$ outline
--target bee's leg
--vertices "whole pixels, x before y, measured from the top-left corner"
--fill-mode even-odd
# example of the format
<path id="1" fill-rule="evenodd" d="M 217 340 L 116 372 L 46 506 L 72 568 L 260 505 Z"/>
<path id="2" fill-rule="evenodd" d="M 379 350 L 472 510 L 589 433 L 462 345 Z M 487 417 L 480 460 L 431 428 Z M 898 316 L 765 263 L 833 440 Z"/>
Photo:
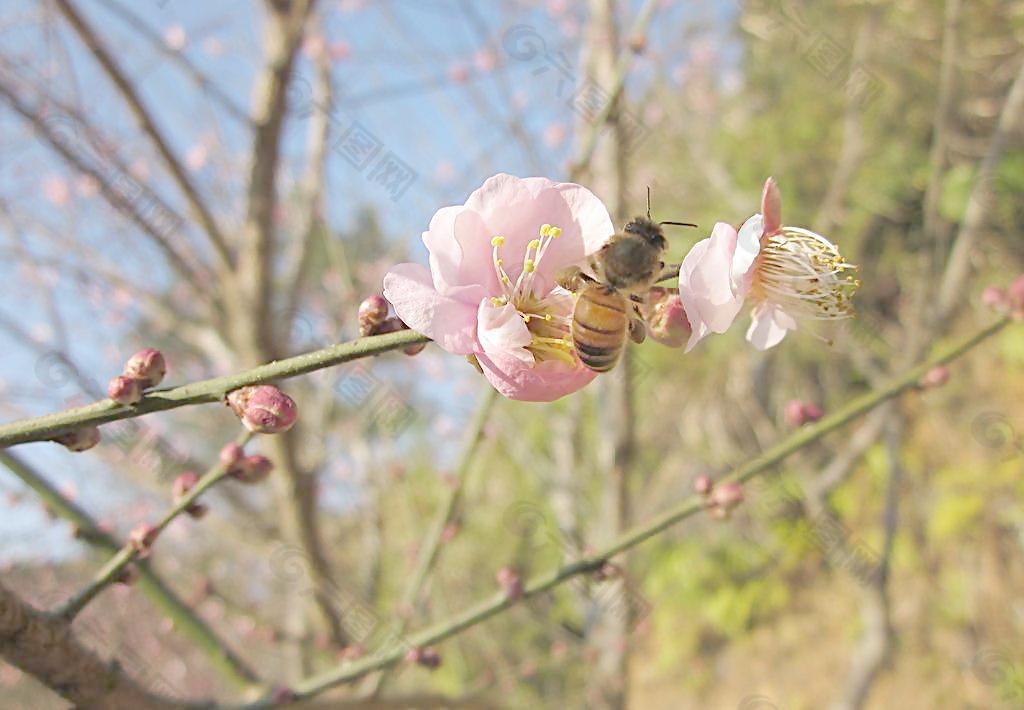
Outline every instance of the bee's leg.
<path id="1" fill-rule="evenodd" d="M 556 275 L 556 281 L 558 285 L 574 293 L 579 292 L 589 279 L 578 266 L 569 266 L 559 271 Z"/>
<path id="2" fill-rule="evenodd" d="M 639 344 L 645 341 L 647 331 L 646 327 L 646 323 L 639 311 L 638 307 L 634 303 L 634 315 L 630 317 L 629 326 L 629 335 L 633 342 Z"/>

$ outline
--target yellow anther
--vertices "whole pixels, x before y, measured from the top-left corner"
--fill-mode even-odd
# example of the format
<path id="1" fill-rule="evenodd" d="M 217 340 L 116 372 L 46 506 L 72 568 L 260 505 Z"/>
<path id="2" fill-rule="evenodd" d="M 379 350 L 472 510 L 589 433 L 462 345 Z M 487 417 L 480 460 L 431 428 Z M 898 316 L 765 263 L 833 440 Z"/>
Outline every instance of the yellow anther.
<path id="1" fill-rule="evenodd" d="M 512 284 L 510 278 L 506 275 L 502 275 L 501 279 L 504 284 L 508 285 Z"/>
<path id="2" fill-rule="evenodd" d="M 539 239 L 534 239 L 529 242 L 527 246 L 527 250 L 535 250 L 539 249 L 541 243 Z"/>
<path id="3" fill-rule="evenodd" d="M 549 231 L 550 235 L 553 239 L 561 236 L 562 232 L 561 228 L 557 227 L 551 227 Z"/>
<path id="4" fill-rule="evenodd" d="M 541 226 L 540 231 L 540 236 L 548 236 L 552 228 L 550 224 L 545 223 Z"/>
<path id="5" fill-rule="evenodd" d="M 497 306 L 502 306 L 507 304 L 507 301 L 505 297 L 491 297 L 491 301 L 492 305 Z"/>
<path id="6" fill-rule="evenodd" d="M 503 266 L 503 259 L 499 258 L 495 260 L 495 264 L 499 267 Z"/>
<path id="7" fill-rule="evenodd" d="M 491 246 L 499 247 L 503 245 L 506 239 L 502 236 L 494 236 L 491 240 Z"/>
<path id="8" fill-rule="evenodd" d="M 548 313 L 547 312 L 544 316 L 544 320 L 547 321 L 551 321 L 552 319 L 552 314 Z"/>
<path id="9" fill-rule="evenodd" d="M 527 273 L 531 273 L 535 271 L 535 264 L 534 260 L 530 259 L 526 259 L 524 263 L 524 269 Z"/>

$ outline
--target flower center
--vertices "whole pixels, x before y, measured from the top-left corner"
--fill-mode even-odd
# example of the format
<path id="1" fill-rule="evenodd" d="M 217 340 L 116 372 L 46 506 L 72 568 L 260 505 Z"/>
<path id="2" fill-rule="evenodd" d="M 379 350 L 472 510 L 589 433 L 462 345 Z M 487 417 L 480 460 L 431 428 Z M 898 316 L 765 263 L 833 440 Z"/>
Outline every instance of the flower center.
<path id="1" fill-rule="evenodd" d="M 533 291 L 536 271 L 552 241 L 561 236 L 562 229 L 545 223 L 539 230 L 539 239 L 533 239 L 527 245 L 520 274 L 514 283 L 505 270 L 504 261 L 498 254 L 505 241 L 504 236 L 494 236 L 491 241 L 493 249 L 492 260 L 501 290 L 501 295 L 491 298 L 491 303 L 497 307 L 512 304 L 523 319 L 531 336 L 531 343 L 525 347 L 534 356 L 535 361 L 558 360 L 572 366 L 576 365 L 573 350 L 570 332 L 571 298 L 555 289 L 542 296 L 535 295 Z M 567 311 L 566 303 L 570 304 Z"/>
<path id="2" fill-rule="evenodd" d="M 800 228 L 784 226 L 777 232 L 764 239 L 757 261 L 751 294 L 753 298 L 775 303 L 793 316 L 821 320 L 831 320 L 851 317 L 854 311 L 852 297 L 861 283 L 845 272 L 856 270 L 856 266 L 847 263 L 836 246 L 820 235 Z"/>

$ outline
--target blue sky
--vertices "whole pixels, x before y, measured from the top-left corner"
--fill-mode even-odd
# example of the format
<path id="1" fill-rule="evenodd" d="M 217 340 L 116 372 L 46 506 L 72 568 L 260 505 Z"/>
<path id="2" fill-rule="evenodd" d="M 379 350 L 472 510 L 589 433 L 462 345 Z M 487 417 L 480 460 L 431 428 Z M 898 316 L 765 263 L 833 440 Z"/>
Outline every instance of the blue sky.
<path id="1" fill-rule="evenodd" d="M 509 3 L 448 0 L 324 1 L 331 12 L 322 27 L 323 40 L 334 61 L 336 104 L 330 111 L 338 144 L 329 157 L 327 215 L 333 226 L 347 226 L 367 204 L 379 211 L 385 231 L 409 243 L 410 259 L 426 259 L 418 237 L 437 208 L 459 202 L 488 176 L 498 171 L 563 178 L 573 149 L 571 97 L 582 77 L 577 55 L 583 3 L 562 1 Z M 78 5 L 113 49 L 177 153 L 195 164 L 194 179 L 230 228 L 241 211 L 249 132 L 216 101 L 196 89 L 178 66 L 108 8 L 112 2 L 128 7 L 168 45 L 178 48 L 238 106 L 246 107 L 260 59 L 261 18 L 251 2 L 85 0 Z M 170 284 L 174 276 L 156 265 L 159 257 L 99 200 L 82 198 L 80 186 L 48 149 L 41 146 L 23 120 L 4 106 L 0 111 L 0 146 L 6 158 L 0 170 L 0 194 L 23 217 L 21 233 L 5 220 L 0 226 L 3 244 L 19 235 L 30 250 L 55 255 L 36 230 L 35 219 L 74 237 L 74 254 L 57 255 L 72 262 L 91 251 L 152 285 Z M 152 154 L 108 81 L 62 22 L 33 3 L 5 3 L 0 12 L 0 36 L 12 65 L 1 68 L 29 86 L 41 86 L 79 107 L 145 173 Z M 5 292 L 0 312 L 49 345 L 61 343 L 48 324 L 56 311 L 66 327 L 66 342 L 96 386 L 101 388 L 123 357 L 132 307 L 125 305 L 126 320 L 104 312 L 104 299 L 85 300 L 64 271 L 29 273 L 9 258 L 0 263 Z M 647 55 L 638 58 L 630 90 L 635 96 L 651 80 L 673 81 L 674 71 L 685 62 L 694 36 L 685 27 L 721 33 L 735 8 L 733 3 L 664 2 L 653 25 Z M 21 412 L 38 414 L 69 406 L 81 393 L 77 385 L 34 353 L 1 334 L 6 351 L 0 371 L 3 398 Z M 50 444 L 34 444 L 18 451 L 48 472 L 52 481 L 75 490 L 86 509 L 104 513 L 128 502 L 116 479 L 94 455 L 71 455 Z M 47 519 L 29 493 L 18 503 L 0 506 L 0 559 L 73 553 L 65 531 Z M 324 110 L 307 102 L 313 66 L 305 53 L 298 63 L 292 112 L 286 125 L 283 193 L 301 173 L 309 111 Z M 366 166 L 349 163 L 343 137 L 356 134 L 377 146 Z M 372 179 L 387 159 L 407 172 L 406 186 L 392 192 Z M 154 176 L 154 184 L 184 211 L 179 195 L 166 181 Z M 24 493 L 9 475 L 0 475 L 1 492 Z M 531 57 L 525 47 L 542 45 L 544 50 Z M 457 420 L 468 408 L 457 406 L 450 413 Z M 532 46 L 512 41 L 526 36 Z"/>

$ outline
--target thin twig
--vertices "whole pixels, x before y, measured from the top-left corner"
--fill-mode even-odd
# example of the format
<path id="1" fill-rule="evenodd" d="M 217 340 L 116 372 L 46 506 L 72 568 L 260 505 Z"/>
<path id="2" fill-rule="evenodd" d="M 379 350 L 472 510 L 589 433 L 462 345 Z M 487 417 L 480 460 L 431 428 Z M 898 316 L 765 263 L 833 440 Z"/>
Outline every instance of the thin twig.
<path id="1" fill-rule="evenodd" d="M 195 643 L 230 682 L 243 689 L 259 682 L 255 672 L 245 664 L 187 604 L 177 596 L 152 569 L 147 561 L 140 560 L 136 563 L 139 570 L 138 588 L 174 623 L 175 628 Z M 39 496 L 49 511 L 69 521 L 74 527 L 76 537 L 91 546 L 112 555 L 118 553 L 122 547 L 114 538 L 102 530 L 92 517 L 50 485 L 45 479 L 21 459 L 8 452 L 0 450 L 0 462 Z"/>
<path id="2" fill-rule="evenodd" d="M 439 557 L 445 530 L 454 517 L 467 484 L 469 474 L 473 467 L 479 446 L 483 439 L 485 427 L 497 398 L 497 391 L 487 385 L 466 433 L 462 451 L 455 469 L 455 482 L 448 490 L 448 495 L 438 511 L 420 548 L 416 569 L 410 582 L 401 596 L 397 634 L 403 634 L 412 618 L 422 593 Z M 384 685 L 387 674 L 387 668 L 369 685 L 368 693 L 369 698 L 377 698 Z"/>
<path id="3" fill-rule="evenodd" d="M 410 345 L 429 342 L 429 338 L 409 329 L 398 332 L 363 338 L 259 366 L 236 374 L 209 379 L 173 388 L 149 392 L 136 405 L 120 405 L 108 399 L 85 406 L 35 418 L 25 419 L 0 426 L 0 449 L 27 442 L 49 440 L 58 435 L 84 426 L 97 425 L 190 405 L 219 402 L 231 391 L 243 386 L 261 384 L 294 377 L 357 359 L 369 357 Z"/>
<path id="4" fill-rule="evenodd" d="M 141 555 L 145 546 L 128 542 L 96 574 L 91 582 L 56 611 L 57 615 L 70 622 L 93 599 L 104 589 L 118 579 L 121 572 Z M 153 535 L 157 536 L 175 519 L 190 508 L 204 492 L 228 476 L 229 466 L 222 462 L 218 462 L 207 471 L 192 488 L 175 503 L 153 527 Z M 252 437 L 252 432 L 244 431 L 235 442 L 242 448 Z"/>
<path id="5" fill-rule="evenodd" d="M 603 549 L 564 566 L 533 578 L 526 583 L 522 595 L 514 599 L 503 593 L 499 593 L 450 618 L 411 636 L 399 643 L 357 661 L 309 678 L 293 686 L 294 698 L 298 700 L 312 697 L 332 687 L 361 678 L 368 673 L 391 666 L 403 659 L 408 646 L 422 647 L 438 643 L 491 618 L 520 602 L 545 592 L 579 575 L 595 571 L 611 558 L 642 543 L 703 510 L 706 505 L 702 497 L 693 496 L 650 521 L 624 534 Z M 794 433 L 778 444 L 724 476 L 723 481 L 744 482 L 772 468 L 792 454 L 885 402 L 917 387 L 922 376 L 933 367 L 952 361 L 1002 330 L 1011 320 L 1003 318 L 946 348 L 906 372 L 887 386 L 865 394 L 825 418 Z M 241 707 L 250 710 L 272 706 L 268 698 Z"/>
<path id="6" fill-rule="evenodd" d="M 170 144 L 156 124 L 150 112 L 143 103 L 140 96 L 93 28 L 68 0 L 56 0 L 57 7 L 99 63 L 128 105 L 145 134 L 149 137 L 175 181 L 185 196 L 193 212 L 223 263 L 229 267 L 232 263 L 232 257 L 227 243 L 219 226 L 181 163 L 170 148 Z"/>

